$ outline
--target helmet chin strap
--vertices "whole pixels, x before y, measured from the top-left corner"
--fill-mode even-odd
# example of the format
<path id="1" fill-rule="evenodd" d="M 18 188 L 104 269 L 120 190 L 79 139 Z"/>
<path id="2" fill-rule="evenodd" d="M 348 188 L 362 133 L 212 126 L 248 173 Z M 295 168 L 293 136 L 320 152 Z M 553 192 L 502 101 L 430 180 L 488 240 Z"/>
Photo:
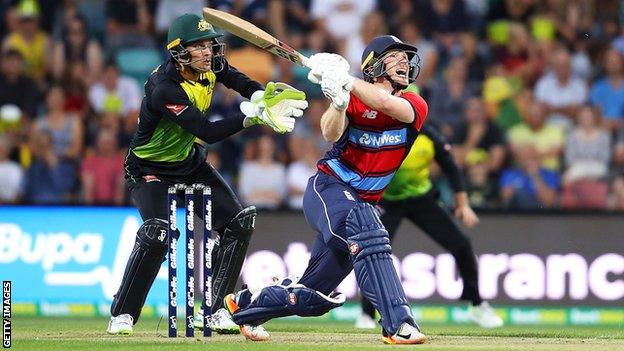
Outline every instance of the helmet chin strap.
<path id="1" fill-rule="evenodd" d="M 200 70 L 194 67 L 193 68 L 193 63 L 201 61 L 203 59 L 199 59 L 185 64 L 180 63 L 180 65 L 189 71 L 190 73 L 195 74 L 200 74 L 208 72 L 211 70 L 212 70 L 212 64 L 210 69 L 205 71 Z"/>
<path id="2" fill-rule="evenodd" d="M 392 79 L 390 75 L 386 72 L 385 72 L 380 76 L 383 77 L 389 81 L 393 89 L 392 93 L 393 95 L 397 92 L 406 88 L 409 85 L 404 85 L 399 83 Z"/>
<path id="3" fill-rule="evenodd" d="M 408 85 L 404 85 L 399 83 L 392 79 L 390 75 L 389 76 L 388 71 L 398 65 L 398 63 L 397 63 L 390 67 L 386 67 L 385 68 L 385 64 L 381 64 L 384 65 L 383 69 L 383 73 L 379 76 L 384 78 L 386 79 L 390 82 L 393 89 L 392 95 L 401 90 L 406 88 Z M 409 71 L 409 66 L 408 68 L 408 73 Z M 409 78 L 408 80 L 408 84 L 409 84 Z"/>

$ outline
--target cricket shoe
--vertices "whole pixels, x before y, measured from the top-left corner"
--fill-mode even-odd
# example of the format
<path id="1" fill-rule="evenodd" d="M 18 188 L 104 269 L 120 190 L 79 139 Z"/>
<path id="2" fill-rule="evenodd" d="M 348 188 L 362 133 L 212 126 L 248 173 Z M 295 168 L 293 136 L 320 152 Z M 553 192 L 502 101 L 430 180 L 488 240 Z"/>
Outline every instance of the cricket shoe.
<path id="1" fill-rule="evenodd" d="M 225 308 L 221 308 L 211 315 L 208 322 L 210 329 L 215 332 L 219 334 L 239 334 L 239 326 L 235 324 L 232 320 L 230 315 Z M 203 311 L 201 308 L 197 313 L 194 320 L 194 327 L 198 329 L 203 329 L 203 322 L 204 316 Z"/>
<path id="2" fill-rule="evenodd" d="M 377 324 L 373 318 L 367 314 L 363 312 L 357 317 L 357 318 L 355 322 L 355 328 L 360 329 L 373 329 L 377 327 Z"/>
<path id="3" fill-rule="evenodd" d="M 468 312 L 469 318 L 480 326 L 484 328 L 495 328 L 500 327 L 504 324 L 502 319 L 496 314 L 494 309 L 489 305 L 489 303 L 484 301 L 480 305 L 474 306 L 470 306 Z"/>
<path id="4" fill-rule="evenodd" d="M 133 331 L 133 317 L 129 314 L 122 314 L 118 316 L 111 316 L 108 326 L 107 331 L 108 334 L 121 335 L 131 335 Z"/>
<path id="5" fill-rule="evenodd" d="M 389 344 L 423 344 L 426 340 L 426 336 L 420 332 L 419 328 L 412 325 L 406 322 L 404 322 L 397 331 L 394 335 L 389 335 L 382 329 L 382 339 L 384 343 Z"/>
<path id="6" fill-rule="evenodd" d="M 268 340 L 270 336 L 268 332 L 266 331 L 262 325 L 256 326 L 245 324 L 239 326 L 240 332 L 248 339 L 254 341 L 264 341 Z M 228 311 L 231 315 L 241 308 L 238 306 L 238 300 L 241 292 L 238 293 L 226 295 L 224 299 L 225 305 Z M 242 291 L 248 291 L 247 289 Z"/>

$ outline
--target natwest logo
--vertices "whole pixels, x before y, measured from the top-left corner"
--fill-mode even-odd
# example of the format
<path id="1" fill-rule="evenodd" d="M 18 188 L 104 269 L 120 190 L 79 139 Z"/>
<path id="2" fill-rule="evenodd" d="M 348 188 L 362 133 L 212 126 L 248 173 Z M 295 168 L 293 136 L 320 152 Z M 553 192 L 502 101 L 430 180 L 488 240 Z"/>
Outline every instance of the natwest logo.
<path id="1" fill-rule="evenodd" d="M 394 145 L 402 142 L 401 134 L 396 134 L 394 135 L 390 134 L 374 135 L 365 133 L 359 138 L 359 142 L 361 145 L 377 147 L 388 145 Z"/>

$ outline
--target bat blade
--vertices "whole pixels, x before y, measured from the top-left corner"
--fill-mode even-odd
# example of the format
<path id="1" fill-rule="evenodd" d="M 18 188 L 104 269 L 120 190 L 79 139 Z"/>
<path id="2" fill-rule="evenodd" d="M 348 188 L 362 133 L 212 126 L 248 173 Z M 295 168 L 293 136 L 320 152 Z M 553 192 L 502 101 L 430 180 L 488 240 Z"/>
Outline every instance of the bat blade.
<path id="1" fill-rule="evenodd" d="M 279 56 L 301 66 L 308 67 L 308 59 L 303 55 L 288 45 L 269 34 L 251 23 L 229 13 L 210 8 L 203 8 L 203 15 L 204 19 L 211 24 L 224 30 L 275 55 Z"/>

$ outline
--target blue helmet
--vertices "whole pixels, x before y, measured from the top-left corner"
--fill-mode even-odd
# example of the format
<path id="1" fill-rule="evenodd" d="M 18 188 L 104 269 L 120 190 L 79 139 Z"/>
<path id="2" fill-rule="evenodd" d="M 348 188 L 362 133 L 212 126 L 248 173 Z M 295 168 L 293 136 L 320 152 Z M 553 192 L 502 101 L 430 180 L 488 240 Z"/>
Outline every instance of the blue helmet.
<path id="1" fill-rule="evenodd" d="M 370 42 L 364 50 L 362 56 L 361 70 L 365 80 L 369 82 L 373 82 L 375 78 L 385 75 L 387 70 L 381 59 L 387 52 L 394 50 L 405 51 L 409 60 L 409 67 L 408 78 L 410 83 L 414 81 L 420 72 L 420 58 L 417 54 L 417 47 L 403 42 L 393 35 L 384 35 L 377 37 Z"/>

